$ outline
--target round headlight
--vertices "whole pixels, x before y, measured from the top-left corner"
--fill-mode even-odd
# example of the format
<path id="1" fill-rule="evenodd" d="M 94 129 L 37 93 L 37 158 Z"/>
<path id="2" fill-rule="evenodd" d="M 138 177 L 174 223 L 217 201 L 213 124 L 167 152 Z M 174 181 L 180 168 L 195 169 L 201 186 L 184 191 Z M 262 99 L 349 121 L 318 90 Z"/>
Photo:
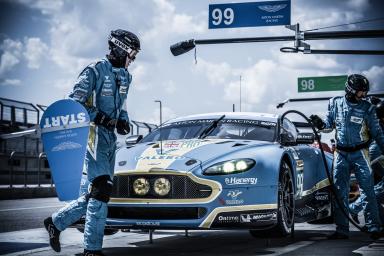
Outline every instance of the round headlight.
<path id="1" fill-rule="evenodd" d="M 146 195 L 149 191 L 150 189 L 150 185 L 148 180 L 144 178 L 137 178 L 133 183 L 133 189 L 135 193 L 136 194 L 142 196 Z"/>
<path id="2" fill-rule="evenodd" d="M 161 196 L 164 196 L 168 194 L 171 188 L 171 184 L 169 180 L 165 178 L 159 178 L 155 180 L 154 185 L 154 189 L 155 193 Z"/>
<path id="3" fill-rule="evenodd" d="M 236 170 L 242 171 L 243 170 L 247 169 L 248 165 L 246 161 L 242 160 L 241 160 L 237 162 L 236 163 Z"/>
<path id="4" fill-rule="evenodd" d="M 232 162 L 227 162 L 223 164 L 223 169 L 224 173 L 231 173 L 235 171 L 235 164 Z"/>

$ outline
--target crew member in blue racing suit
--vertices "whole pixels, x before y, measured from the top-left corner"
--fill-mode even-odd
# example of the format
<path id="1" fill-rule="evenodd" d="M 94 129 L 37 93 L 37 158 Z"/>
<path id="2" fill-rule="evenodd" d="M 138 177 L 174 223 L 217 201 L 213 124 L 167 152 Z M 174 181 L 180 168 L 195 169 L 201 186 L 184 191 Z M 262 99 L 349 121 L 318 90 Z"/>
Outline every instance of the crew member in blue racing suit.
<path id="1" fill-rule="evenodd" d="M 336 195 L 340 200 L 343 205 L 345 214 L 349 212 L 348 196 L 350 176 L 350 170 L 354 169 L 360 187 L 366 196 L 367 205 L 365 215 L 367 229 L 371 233 L 371 237 L 375 239 L 380 236 L 380 221 L 378 215 L 378 209 L 374 194 L 370 163 L 368 153 L 368 148 L 372 140 L 375 140 L 382 151 L 384 151 L 384 136 L 376 116 L 375 107 L 370 103 L 364 99 L 369 91 L 369 82 L 364 76 L 356 74 L 348 76 L 345 89 L 347 94 L 343 97 L 333 97 L 329 102 L 327 115 L 324 121 L 315 114 L 310 117 L 313 124 L 319 129 L 336 129 L 336 150 L 334 154 L 334 166 L 333 179 L 336 190 Z M 349 235 L 349 222 L 337 203 L 335 203 L 335 213 L 336 232 L 329 237 L 329 239 L 348 239 Z"/>
<path id="2" fill-rule="evenodd" d="M 79 102 L 85 106 L 89 114 L 91 123 L 86 155 L 83 170 L 83 177 L 80 190 L 81 196 L 63 208 L 56 212 L 50 217 L 44 220 L 44 224 L 50 236 L 50 246 L 57 252 L 61 251 L 59 237 L 62 231 L 85 215 L 84 242 L 84 255 L 102 255 L 102 245 L 107 212 L 107 204 L 112 190 L 116 143 L 115 128 L 118 134 L 126 135 L 130 131 L 128 115 L 125 104 L 130 83 L 132 78 L 127 69 L 140 49 L 140 42 L 136 35 L 128 31 L 119 29 L 111 32 L 108 40 L 110 51 L 106 58 L 88 66 L 81 72 L 73 89 L 69 96 L 72 99 Z M 83 179 L 86 174 L 87 181 Z M 89 182 L 91 186 L 87 189 Z"/>
<path id="3" fill-rule="evenodd" d="M 384 209 L 381 204 L 384 202 L 384 160 L 382 156 L 383 154 L 380 149 L 377 143 L 373 142 L 369 148 L 369 156 L 373 166 L 372 169 L 376 170 L 376 175 L 382 178 L 374 187 L 374 191 L 378 205 L 380 219 L 382 224 L 384 224 Z M 366 195 L 360 190 L 360 197 L 355 201 L 349 205 L 350 211 L 352 216 L 355 216 L 354 220 L 358 220 L 357 215 L 361 210 L 365 209 Z M 382 101 L 377 104 L 376 108 L 376 112 L 382 131 L 384 131 L 384 102 Z M 373 171 L 372 175 L 375 173 Z"/>

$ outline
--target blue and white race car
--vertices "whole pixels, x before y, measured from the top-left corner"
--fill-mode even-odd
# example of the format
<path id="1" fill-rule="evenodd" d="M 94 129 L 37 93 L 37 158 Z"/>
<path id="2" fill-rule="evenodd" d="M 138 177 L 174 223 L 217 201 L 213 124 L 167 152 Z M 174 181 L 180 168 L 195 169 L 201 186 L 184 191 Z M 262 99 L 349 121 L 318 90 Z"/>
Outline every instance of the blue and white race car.
<path id="1" fill-rule="evenodd" d="M 320 150 L 308 144 L 313 143 L 313 133 L 299 133 L 295 124 L 288 119 L 281 120 L 280 116 L 268 114 L 252 113 L 234 113 L 230 112 L 194 115 L 170 120 L 136 143 L 119 149 L 116 155 L 114 186 L 108 208 L 107 229 L 131 229 L 129 228 L 150 229 L 249 229 L 254 236 L 261 234 L 260 230 L 269 230 L 268 234 L 276 236 L 285 236 L 293 233 L 294 222 L 304 222 L 328 218 L 331 214 L 331 198 Z M 327 162 L 330 169 L 332 164 L 332 155 L 326 153 Z"/>

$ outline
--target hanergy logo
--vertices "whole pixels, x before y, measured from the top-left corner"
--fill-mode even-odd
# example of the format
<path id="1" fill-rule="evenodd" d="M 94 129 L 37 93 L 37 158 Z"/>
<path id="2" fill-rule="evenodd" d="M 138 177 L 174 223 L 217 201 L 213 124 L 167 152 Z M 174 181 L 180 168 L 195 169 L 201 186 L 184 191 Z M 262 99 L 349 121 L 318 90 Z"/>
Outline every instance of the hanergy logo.
<path id="1" fill-rule="evenodd" d="M 257 184 L 257 178 L 242 178 L 233 177 L 229 178 L 225 178 L 225 183 L 228 185 L 253 185 Z"/>
<path id="2" fill-rule="evenodd" d="M 82 112 L 81 112 L 77 114 L 69 114 L 64 116 L 60 116 L 45 118 L 45 122 L 43 128 L 58 127 L 62 125 L 68 125 L 73 124 L 82 123 L 86 122 L 86 113 Z"/>

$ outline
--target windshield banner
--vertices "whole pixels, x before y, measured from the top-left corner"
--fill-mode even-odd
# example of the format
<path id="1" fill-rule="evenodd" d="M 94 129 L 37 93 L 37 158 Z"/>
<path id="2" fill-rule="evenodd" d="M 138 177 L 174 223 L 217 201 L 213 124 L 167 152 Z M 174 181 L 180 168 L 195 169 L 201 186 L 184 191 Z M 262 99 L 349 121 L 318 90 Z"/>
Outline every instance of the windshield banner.
<path id="1" fill-rule="evenodd" d="M 79 102 L 67 99 L 57 101 L 48 107 L 44 113 L 40 121 L 41 135 L 45 152 L 48 160 L 53 180 L 58 197 L 60 201 L 64 201 L 76 199 L 79 195 L 80 182 L 82 174 L 82 170 L 85 157 L 87 141 L 89 130 L 89 116 L 85 108 Z"/>
<path id="2" fill-rule="evenodd" d="M 252 125 L 259 126 L 274 127 L 277 125 L 276 122 L 264 121 L 260 120 L 240 119 L 224 119 L 220 121 L 220 123 L 231 124 L 239 124 Z M 171 125 L 173 126 L 184 125 L 205 124 L 209 124 L 215 121 L 217 119 L 199 119 L 197 120 L 188 120 L 175 122 L 163 124 L 162 127 L 166 127 Z"/>

